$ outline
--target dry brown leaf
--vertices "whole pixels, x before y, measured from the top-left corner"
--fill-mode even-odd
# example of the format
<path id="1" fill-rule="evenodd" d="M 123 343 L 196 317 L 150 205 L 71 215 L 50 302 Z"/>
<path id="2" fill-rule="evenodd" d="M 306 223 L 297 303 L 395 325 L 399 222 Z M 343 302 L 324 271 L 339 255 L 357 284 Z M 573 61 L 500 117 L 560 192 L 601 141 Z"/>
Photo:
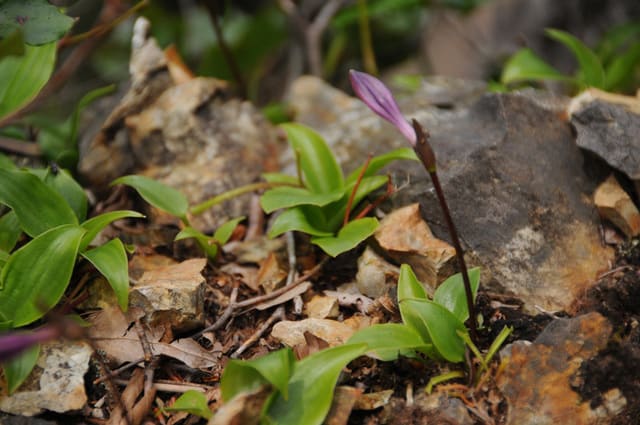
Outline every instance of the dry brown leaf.
<path id="1" fill-rule="evenodd" d="M 326 348 L 329 348 L 329 344 L 324 340 L 318 337 L 307 331 L 305 331 L 304 334 L 305 344 L 296 345 L 293 349 L 295 355 L 297 360 L 300 360 L 308 356 Z"/>
<path id="2" fill-rule="evenodd" d="M 254 307 L 259 310 L 264 310 L 269 308 L 275 306 L 282 304 L 294 298 L 299 295 L 301 295 L 309 289 L 310 289 L 312 285 L 310 281 L 306 281 L 294 287 L 283 294 L 271 300 L 260 303 Z"/>
<path id="3" fill-rule="evenodd" d="M 177 261 L 167 256 L 155 254 L 145 255 L 136 253 L 129 262 L 129 274 L 132 279 L 140 279 L 145 272 L 171 265 L 177 264 Z"/>
<path id="4" fill-rule="evenodd" d="M 181 57 L 174 44 L 172 44 L 165 48 L 164 52 L 170 74 L 175 84 L 180 84 L 193 79 L 195 75 L 184 62 Z"/>
<path id="5" fill-rule="evenodd" d="M 358 388 L 349 386 L 338 386 L 335 390 L 331 408 L 324 422 L 326 425 L 346 425 L 348 422 L 350 414 L 353 409 L 355 404 L 361 395 L 362 394 L 362 390 Z"/>
<path id="6" fill-rule="evenodd" d="M 96 348 L 102 350 L 111 358 L 118 363 L 132 362 L 144 357 L 144 353 L 138 336 L 134 329 L 129 327 L 133 320 L 127 319 L 117 306 L 95 313 L 90 319 L 93 324 L 88 331 L 90 337 L 94 342 Z M 216 365 L 220 357 L 220 353 L 207 351 L 192 339 L 182 339 L 174 341 L 170 344 L 159 342 L 165 331 L 162 326 L 156 326 L 150 329 L 146 327 L 146 334 L 153 355 L 165 355 L 181 361 L 192 368 L 207 368 Z"/>
<path id="7" fill-rule="evenodd" d="M 256 278 L 257 286 L 262 286 L 267 294 L 272 292 L 282 286 L 286 278 L 288 273 L 280 267 L 276 254 L 272 251 L 261 265 Z"/>
<path id="8" fill-rule="evenodd" d="M 331 347 L 342 345 L 351 337 L 354 332 L 353 328 L 344 323 L 334 320 L 309 318 L 298 321 L 283 321 L 278 323 L 273 327 L 271 335 L 285 344 L 291 347 L 305 343 L 304 333 L 308 331 L 314 335 L 328 342 Z"/>
<path id="9" fill-rule="evenodd" d="M 145 374 L 143 369 L 135 369 L 127 386 L 121 396 L 122 404 L 117 403 L 114 408 L 106 425 L 139 425 L 150 410 L 154 399 L 156 391 L 155 387 L 151 386 L 150 389 L 143 394 L 142 398 L 138 399 L 144 388 Z"/>
<path id="10" fill-rule="evenodd" d="M 359 397 L 354 406 L 354 410 L 373 410 L 382 407 L 388 403 L 394 391 L 392 390 L 384 390 L 379 392 L 367 393 L 363 394 Z"/>
<path id="11" fill-rule="evenodd" d="M 209 421 L 207 425 L 257 425 L 260 421 L 260 416 L 264 403 L 271 394 L 273 389 L 270 386 L 264 385 L 251 392 L 244 392 L 240 393 L 223 405 Z"/>

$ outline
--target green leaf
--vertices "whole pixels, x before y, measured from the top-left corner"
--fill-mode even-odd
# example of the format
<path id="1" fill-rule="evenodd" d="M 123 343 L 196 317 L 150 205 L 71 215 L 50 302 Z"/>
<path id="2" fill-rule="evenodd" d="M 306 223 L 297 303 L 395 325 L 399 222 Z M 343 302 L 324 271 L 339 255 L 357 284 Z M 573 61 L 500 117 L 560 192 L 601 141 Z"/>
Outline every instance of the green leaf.
<path id="1" fill-rule="evenodd" d="M 411 267 L 407 264 L 402 264 L 400 270 L 397 293 L 398 303 L 406 299 L 427 299 L 427 294 L 421 282 L 417 278 Z"/>
<path id="2" fill-rule="evenodd" d="M 578 39 L 567 32 L 553 29 L 546 29 L 545 32 L 549 37 L 563 44 L 573 52 L 579 64 L 579 79 L 585 85 L 599 88 L 603 88 L 604 78 L 604 73 L 602 64 L 596 54 Z"/>
<path id="3" fill-rule="evenodd" d="M 350 222 L 340 230 L 336 236 L 326 237 L 313 237 L 311 241 L 333 257 L 350 250 L 354 248 L 360 243 L 366 239 L 374 233 L 378 225 L 378 220 L 372 217 L 366 217 L 360 219 L 354 220 Z"/>
<path id="4" fill-rule="evenodd" d="M 290 185 L 295 187 L 299 187 L 300 182 L 297 177 L 289 175 L 282 173 L 262 173 L 262 177 L 266 182 L 270 183 L 281 184 L 285 184 Z"/>
<path id="5" fill-rule="evenodd" d="M 18 168 L 9 157 L 1 153 L 0 154 L 0 169 L 17 170 Z"/>
<path id="6" fill-rule="evenodd" d="M 368 347 L 364 344 L 349 344 L 323 350 L 306 357 L 295 365 L 293 374 L 288 384 L 288 399 L 285 399 L 282 393 L 276 398 L 267 411 L 268 418 L 279 424 L 293 424 L 318 425 L 322 423 L 328 412 L 331 405 L 335 385 L 342 370 L 349 362 L 363 354 Z"/>
<path id="7" fill-rule="evenodd" d="M 467 320 L 469 315 L 464 284 L 461 273 L 457 273 L 446 279 L 435 291 L 433 301 L 436 302 L 446 308 L 456 316 L 459 320 L 463 322 Z M 480 280 L 480 268 L 476 268 L 468 269 L 468 274 L 472 290 L 473 300 L 475 302 Z"/>
<path id="8" fill-rule="evenodd" d="M 0 217 L 0 250 L 8 252 L 12 251 L 22 232 L 19 221 L 16 215 L 13 211 L 9 211 L 9 212 Z"/>
<path id="9" fill-rule="evenodd" d="M 0 118 L 18 110 L 32 100 L 39 92 L 49 79 L 54 68 L 56 55 L 56 42 L 38 46 L 26 46 L 24 55 L 18 57 L 14 56 L 4 57 L 0 62 L 0 98 Z"/>
<path id="10" fill-rule="evenodd" d="M 56 191 L 49 187 L 36 176 L 26 171 L 12 171 L 0 168 L 0 202 L 9 206 L 16 214 L 24 231 L 32 237 L 59 225 L 66 224 L 77 224 L 78 221 L 74 212 L 69 206 L 64 198 Z"/>
<path id="11" fill-rule="evenodd" d="M 43 316 L 46 312 L 58 303 L 67 287 L 72 274 L 81 239 L 86 230 L 76 225 L 61 225 L 41 234 L 12 254 L 0 274 L 0 280 L 3 285 L 0 291 L 0 303 L 3 307 L 3 315 L 17 327 L 29 324 Z"/>
<path id="12" fill-rule="evenodd" d="M 289 142 L 293 151 L 298 154 L 301 168 L 303 172 L 305 185 L 313 192 L 320 193 L 329 193 L 334 191 L 343 187 L 343 177 L 342 172 L 332 153 L 321 136 L 311 129 L 300 124 L 291 123 L 281 125 L 287 134 Z"/>
<path id="13" fill-rule="evenodd" d="M 111 185 L 124 184 L 133 187 L 145 201 L 157 208 L 185 220 L 188 208 L 188 202 L 185 196 L 179 191 L 155 180 L 143 176 L 133 175 L 121 177 L 113 181 Z"/>
<path id="14" fill-rule="evenodd" d="M 21 29 L 24 33 L 24 38 L 28 44 L 39 45 L 56 41 L 62 38 L 74 23 L 74 19 L 65 15 L 56 7 L 50 4 L 45 0 L 5 0 L 0 8 L 0 38 L 3 38 L 17 29 Z"/>
<path id="15" fill-rule="evenodd" d="M 572 81 L 572 79 L 564 75 L 548 64 L 538 56 L 530 49 L 526 48 L 518 51 L 507 61 L 503 69 L 501 77 L 501 82 L 505 85 L 524 81 L 553 80 Z"/>
<path id="16" fill-rule="evenodd" d="M 396 360 L 399 355 L 409 355 L 415 349 L 427 350 L 427 346 L 419 334 L 412 328 L 406 325 L 393 323 L 386 323 L 371 326 L 358 331 L 348 340 L 347 344 L 352 344 L 365 343 L 368 347 L 367 352 L 374 357 L 383 361 L 389 361 Z"/>
<path id="17" fill-rule="evenodd" d="M 620 88 L 629 80 L 632 79 L 635 70 L 640 62 L 640 43 L 636 43 L 625 52 L 614 57 L 611 62 L 606 68 L 605 75 L 604 89 L 608 91 L 613 91 Z"/>
<path id="18" fill-rule="evenodd" d="M 42 179 L 48 186 L 55 190 L 63 197 L 74 212 L 79 221 L 85 220 L 87 212 L 87 198 L 83 188 L 76 181 L 66 170 L 60 170 L 55 174 L 49 169 L 29 169 L 28 171 Z"/>
<path id="19" fill-rule="evenodd" d="M 206 235 L 193 227 L 187 226 L 180 231 L 175 237 L 175 241 L 187 239 L 192 238 L 196 240 L 198 244 L 206 254 L 209 257 L 213 259 L 217 256 L 218 250 L 218 246 L 215 238 Z"/>
<path id="20" fill-rule="evenodd" d="M 421 336 L 426 332 L 429 336 L 429 340 L 440 355 L 446 360 L 454 363 L 463 361 L 465 352 L 464 343 L 457 333 L 458 332 L 466 333 L 467 331 L 463 323 L 454 316 L 451 312 L 441 305 L 429 300 L 411 299 L 406 299 L 400 302 L 400 307 L 403 312 L 403 321 L 405 316 L 411 317 L 411 323 L 406 323 L 415 329 Z"/>
<path id="21" fill-rule="evenodd" d="M 171 411 L 184 412 L 198 416 L 208 420 L 214 415 L 209 408 L 206 397 L 201 391 L 189 390 L 184 393 L 169 407 L 164 408 L 163 410 L 171 412 Z"/>
<path id="22" fill-rule="evenodd" d="M 338 230 L 343 222 L 349 197 L 350 197 L 356 182 L 350 182 L 344 190 L 345 194 L 340 200 L 326 206 L 322 210 L 325 216 L 329 217 L 328 222 L 328 228 L 334 230 Z M 374 175 L 366 177 L 362 179 L 356 191 L 351 208 L 351 216 L 360 203 L 367 195 L 385 185 L 389 181 L 387 176 Z"/>
<path id="23" fill-rule="evenodd" d="M 640 36 L 640 21 L 635 21 L 616 26 L 606 32 L 600 40 L 595 52 L 603 64 L 607 64 L 616 58 L 625 44 L 631 48 L 637 43 L 638 36 Z"/>
<path id="24" fill-rule="evenodd" d="M 375 174 L 390 163 L 397 160 L 413 160 L 417 161 L 418 159 L 413 149 L 406 147 L 399 148 L 378 156 L 372 158 L 368 165 L 363 177 L 371 176 Z M 351 173 L 350 173 L 345 182 L 347 185 L 356 182 L 363 166 L 359 167 Z"/>
<path id="25" fill-rule="evenodd" d="M 266 213 L 270 213 L 276 210 L 294 207 L 300 205 L 304 205 L 325 206 L 343 197 L 345 191 L 339 190 L 326 193 L 315 193 L 303 188 L 295 187 L 276 187 L 265 192 L 260 199 L 261 206 Z"/>
<path id="26" fill-rule="evenodd" d="M 128 307 L 129 280 L 127 256 L 122 242 L 116 238 L 96 248 L 82 253 L 81 255 L 89 261 L 107 280 L 114 291 L 119 305 L 122 310 L 126 312 Z"/>
<path id="27" fill-rule="evenodd" d="M 287 399 L 289 394 L 288 382 L 293 372 L 295 360 L 293 351 L 289 348 L 276 351 L 255 359 L 249 360 L 230 360 L 226 366 L 221 381 L 221 388 L 223 400 L 228 401 L 238 394 L 244 392 L 249 392 L 266 383 L 270 383 L 281 393 L 283 398 Z"/>
<path id="28" fill-rule="evenodd" d="M 26 350 L 16 357 L 2 364 L 2 366 L 7 384 L 8 393 L 11 394 L 20 387 L 20 386 L 30 374 L 37 362 L 40 352 L 40 345 L 36 344 Z"/>
<path id="29" fill-rule="evenodd" d="M 20 56 L 24 55 L 25 49 L 23 34 L 21 30 L 17 29 L 8 35 L 0 40 L 0 60 L 6 56 Z"/>
<path id="30" fill-rule="evenodd" d="M 308 217 L 309 211 L 304 209 L 304 207 L 295 207 L 284 211 L 275 219 L 275 220 L 268 234 L 268 236 L 272 238 L 289 231 L 300 231 L 313 236 L 331 236 L 333 233 L 316 227 L 317 224 L 313 220 Z"/>
<path id="31" fill-rule="evenodd" d="M 86 232 L 82 239 L 80 247 L 80 251 L 84 251 L 95 238 L 101 230 L 114 221 L 125 218 L 144 218 L 145 216 L 135 211 L 125 210 L 116 210 L 118 211 L 113 211 L 102 214 L 85 221 L 81 225 L 86 231 Z"/>
<path id="32" fill-rule="evenodd" d="M 241 216 L 230 220 L 218 227 L 214 233 L 213 238 L 219 242 L 221 246 L 222 245 L 226 244 L 236 228 L 240 222 L 246 218 L 243 216 Z"/>

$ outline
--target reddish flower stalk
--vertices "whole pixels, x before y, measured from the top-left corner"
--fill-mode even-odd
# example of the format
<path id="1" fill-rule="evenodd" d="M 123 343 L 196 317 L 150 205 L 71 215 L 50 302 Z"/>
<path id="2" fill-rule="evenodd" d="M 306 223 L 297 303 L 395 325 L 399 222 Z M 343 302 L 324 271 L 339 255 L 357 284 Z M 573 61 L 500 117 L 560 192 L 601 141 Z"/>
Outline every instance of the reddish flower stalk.
<path id="1" fill-rule="evenodd" d="M 438 176 L 434 151 L 428 141 L 429 135 L 416 120 L 412 120 L 412 126 L 402 115 L 396 102 L 388 88 L 378 79 L 365 73 L 351 70 L 350 75 L 351 83 L 355 93 L 372 111 L 395 126 L 410 143 L 429 174 L 435 189 L 457 256 L 463 280 L 469 316 L 469 329 L 472 340 L 477 342 L 477 322 L 472 291 L 463 251 L 459 239 L 458 234 L 450 213 Z"/>

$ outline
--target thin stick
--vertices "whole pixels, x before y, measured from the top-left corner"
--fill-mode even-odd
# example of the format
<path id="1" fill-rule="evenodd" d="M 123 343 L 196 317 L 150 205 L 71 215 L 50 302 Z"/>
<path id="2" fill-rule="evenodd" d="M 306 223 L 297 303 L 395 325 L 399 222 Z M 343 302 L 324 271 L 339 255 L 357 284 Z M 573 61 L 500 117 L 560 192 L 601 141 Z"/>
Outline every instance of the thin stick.
<path id="1" fill-rule="evenodd" d="M 232 353 L 230 357 L 235 359 L 239 357 L 243 352 L 257 341 L 271 326 L 275 322 L 284 319 L 285 315 L 285 310 L 283 305 L 280 305 L 271 315 L 260 327 L 260 328 L 253 333 L 236 351 Z"/>
<path id="2" fill-rule="evenodd" d="M 215 331 L 221 328 L 227 321 L 232 315 L 236 305 L 236 301 L 238 294 L 238 288 L 234 287 L 231 293 L 229 303 L 227 307 L 221 316 L 217 319 L 215 323 L 191 336 L 194 339 L 199 337 L 206 332 Z"/>
<path id="3" fill-rule="evenodd" d="M 349 197 L 348 202 L 346 206 L 345 213 L 343 221 L 343 226 L 347 225 L 349 221 L 349 218 L 356 193 L 361 183 L 365 173 L 370 163 L 372 158 L 372 154 L 369 154 L 365 163 L 358 175 L 358 177 Z"/>
<path id="4" fill-rule="evenodd" d="M 42 155 L 42 151 L 40 147 L 36 142 L 19 140 L 10 138 L 2 137 L 0 140 L 0 149 L 6 151 L 26 156 L 31 156 L 38 157 Z"/>
<path id="5" fill-rule="evenodd" d="M 414 150 L 428 172 L 434 187 L 446 222 L 456 253 L 463 280 L 469 316 L 469 330 L 472 341 L 477 342 L 477 323 L 474 303 L 470 281 L 462 247 L 459 240 L 457 231 L 453 221 L 437 174 L 436 167 L 435 155 L 428 141 L 429 136 L 418 122 L 414 119 L 412 123 L 417 136 L 417 141 Z"/>

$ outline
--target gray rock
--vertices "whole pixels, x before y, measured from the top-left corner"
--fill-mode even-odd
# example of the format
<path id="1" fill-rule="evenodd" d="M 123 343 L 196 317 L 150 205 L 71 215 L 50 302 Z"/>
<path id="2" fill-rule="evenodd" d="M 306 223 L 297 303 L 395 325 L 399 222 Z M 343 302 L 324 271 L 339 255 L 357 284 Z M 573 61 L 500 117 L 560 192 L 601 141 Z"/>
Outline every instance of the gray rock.
<path id="1" fill-rule="evenodd" d="M 439 176 L 464 245 L 470 252 L 470 260 L 483 266 L 483 283 L 508 291 L 523 299 L 526 309 L 534 312 L 537 306 L 550 310 L 569 309 L 576 297 L 595 280 L 598 272 L 607 267 L 614 254 L 611 249 L 601 246 L 590 197 L 596 185 L 584 174 L 582 153 L 575 145 L 569 125 L 558 112 L 565 110 L 568 99 L 530 92 L 507 94 L 485 94 L 443 110 L 427 105 L 421 93 L 399 99 L 400 106 L 408 118 L 417 118 L 430 133 L 439 168 Z M 306 77 L 292 88 L 292 99 L 300 121 L 315 127 L 336 150 L 341 163 L 352 169 L 363 163 L 368 153 L 381 153 L 403 145 L 403 140 L 395 129 L 378 118 L 360 102 Z M 425 216 L 436 237 L 450 241 L 430 180 L 419 164 L 402 162 L 392 166 L 392 173 L 399 182 L 409 179 L 410 185 L 393 197 L 393 208 L 419 201 Z"/>

